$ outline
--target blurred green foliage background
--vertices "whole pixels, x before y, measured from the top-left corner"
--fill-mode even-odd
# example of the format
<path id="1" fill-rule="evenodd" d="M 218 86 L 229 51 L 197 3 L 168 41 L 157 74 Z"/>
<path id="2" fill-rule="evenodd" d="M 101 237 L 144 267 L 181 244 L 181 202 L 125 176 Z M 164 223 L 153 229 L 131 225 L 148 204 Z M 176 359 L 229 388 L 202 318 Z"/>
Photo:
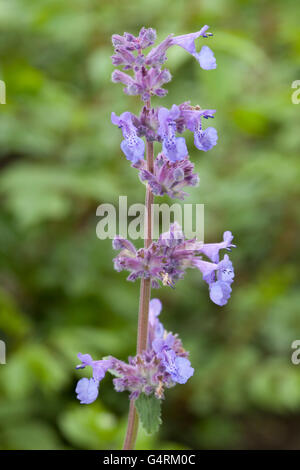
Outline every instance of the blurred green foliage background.
<path id="1" fill-rule="evenodd" d="M 224 229 L 233 231 L 237 247 L 231 255 L 237 272 L 231 301 L 222 309 L 211 303 L 199 273 L 191 270 L 173 292 L 168 287 L 154 292 L 164 303 L 162 319 L 167 329 L 180 333 L 196 372 L 188 384 L 168 391 L 163 408 L 164 423 L 158 435 L 150 438 L 141 433 L 137 447 L 163 449 L 192 448 L 300 448 L 300 366 L 291 365 L 291 341 L 300 338 L 299 247 L 300 107 L 291 103 L 291 83 L 300 78 L 300 3 L 293 0 L 130 0 L 0 0 L 0 78 L 7 83 L 7 105 L 0 105 L 0 182 L 1 204 L 0 231 L 0 338 L 7 343 L 7 365 L 0 365 L 0 449 L 94 449 L 120 448 L 125 430 L 128 405 L 127 395 L 114 393 L 110 376 L 103 381 L 99 400 L 91 406 L 80 405 L 74 397 L 75 382 L 84 374 L 75 371 L 78 351 L 91 353 L 96 359 L 109 354 L 125 359 L 135 351 L 139 284 L 125 282 L 126 274 L 113 271 L 111 240 L 101 241 L 96 237 L 96 207 L 103 202 L 117 203 L 119 194 L 128 195 L 130 204 L 144 201 L 144 187 L 120 151 L 121 133 L 110 123 L 110 112 L 137 111 L 141 105 L 139 98 L 123 95 L 122 87 L 111 83 L 111 34 L 128 31 L 136 34 L 142 25 L 156 27 L 160 41 L 169 33 L 182 34 L 198 30 L 207 23 L 215 34 L 209 43 L 216 55 L 218 66 L 215 71 L 202 71 L 194 59 L 176 46 L 167 53 L 172 77 L 167 98 L 154 104 L 168 106 L 191 99 L 192 103 L 217 110 L 215 122 L 219 135 L 219 144 L 207 154 L 195 150 L 191 135 L 185 136 L 200 177 L 200 187 L 191 189 L 189 202 L 205 203 L 205 241 L 220 241 Z"/>

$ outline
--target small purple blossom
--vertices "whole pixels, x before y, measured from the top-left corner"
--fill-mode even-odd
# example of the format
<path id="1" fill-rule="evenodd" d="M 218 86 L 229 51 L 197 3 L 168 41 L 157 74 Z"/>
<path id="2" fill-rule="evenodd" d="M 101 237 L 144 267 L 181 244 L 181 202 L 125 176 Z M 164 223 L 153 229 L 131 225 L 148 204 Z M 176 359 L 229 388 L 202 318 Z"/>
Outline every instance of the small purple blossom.
<path id="1" fill-rule="evenodd" d="M 98 394 L 98 390 L 100 382 L 104 377 L 108 369 L 111 367 L 112 363 L 110 359 L 106 359 L 98 361 L 94 361 L 89 354 L 83 354 L 79 353 L 77 357 L 81 360 L 81 364 L 76 367 L 78 369 L 82 369 L 88 366 L 92 367 L 93 373 L 93 377 L 90 379 L 85 378 L 80 380 L 79 381 L 76 388 L 77 397 L 81 403 L 85 404 L 89 404 L 93 402 L 97 398 Z"/>
<path id="2" fill-rule="evenodd" d="M 202 50 L 198 53 L 197 53 L 195 44 L 195 40 L 201 36 L 204 38 L 206 38 L 213 35 L 207 32 L 209 26 L 206 25 L 197 32 L 183 35 L 177 36 L 170 35 L 150 52 L 146 57 L 145 63 L 148 65 L 154 65 L 158 66 L 163 64 L 166 60 L 166 51 L 171 47 L 175 45 L 180 46 L 193 56 L 194 56 L 199 63 L 201 67 L 207 70 L 211 69 L 216 68 L 216 62 L 212 60 L 213 54 L 207 46 L 202 46 L 207 48 L 210 52 L 210 56 L 206 49 L 203 53 Z"/>
<path id="3" fill-rule="evenodd" d="M 231 285 L 234 279 L 234 271 L 232 263 L 226 253 L 222 261 L 218 262 L 216 270 L 203 276 L 204 280 L 208 283 L 209 287 L 209 294 L 212 301 L 218 305 L 221 306 L 225 305 L 230 297 L 231 291 Z M 220 256 L 217 254 L 217 258 Z"/>
<path id="4" fill-rule="evenodd" d="M 131 77 L 127 74 L 119 70 L 115 70 L 112 74 L 112 82 L 115 83 L 122 83 L 126 85 L 125 89 L 124 87 L 124 92 L 129 95 L 136 95 L 140 94 L 141 90 L 141 88 L 139 84 Z"/>
<path id="5" fill-rule="evenodd" d="M 205 130 L 202 129 L 202 118 L 207 119 L 214 117 L 215 110 L 202 110 L 199 106 L 193 107 L 188 103 L 184 103 L 180 105 L 181 119 L 181 126 L 185 127 L 194 133 L 194 142 L 196 147 L 200 150 L 206 151 L 211 149 L 212 147 L 216 145 L 218 137 L 217 132 L 213 127 L 209 127 Z"/>
<path id="6" fill-rule="evenodd" d="M 153 341 L 152 346 L 157 355 L 160 359 L 165 368 L 166 372 L 168 372 L 174 382 L 184 384 L 193 375 L 194 371 L 190 364 L 190 362 L 187 358 L 183 357 L 177 356 L 173 348 L 175 340 L 175 338 L 170 332 L 164 339 L 158 338 Z"/>
<path id="7" fill-rule="evenodd" d="M 81 369 L 86 367 L 88 366 L 92 367 L 93 373 L 93 377 L 96 381 L 100 382 L 104 377 L 106 372 L 109 368 L 111 364 L 109 360 L 95 361 L 92 358 L 89 354 L 83 354 L 79 353 L 77 357 L 81 360 L 82 364 L 78 365 L 76 369 Z"/>
<path id="8" fill-rule="evenodd" d="M 112 123 L 122 129 L 124 139 L 121 144 L 121 148 L 127 159 L 135 163 L 144 158 L 145 147 L 145 143 L 141 138 L 137 136 L 136 129 L 132 122 L 132 116 L 130 112 L 126 112 L 122 113 L 119 118 L 113 111 L 111 117 Z"/>
<path id="9" fill-rule="evenodd" d="M 212 33 L 206 33 L 208 26 L 205 26 L 198 32 L 175 37 L 172 40 L 172 45 L 177 45 L 183 48 L 193 56 L 199 63 L 201 67 L 205 70 L 216 69 L 216 60 L 213 53 L 209 47 L 205 45 L 202 47 L 199 53 L 196 52 L 195 40 L 200 36 L 204 37 L 208 37 Z"/>
<path id="10" fill-rule="evenodd" d="M 176 137 L 176 124 L 175 120 L 180 117 L 180 111 L 177 105 L 172 105 L 171 111 L 163 107 L 160 108 L 158 114 L 159 128 L 158 132 L 162 140 L 163 144 L 163 153 L 173 162 L 184 159 L 188 154 L 188 153 L 184 137 Z"/>
<path id="11" fill-rule="evenodd" d="M 219 263 L 219 251 L 223 249 L 226 249 L 227 251 L 231 251 L 231 248 L 235 248 L 237 246 L 233 244 L 232 245 L 233 236 L 231 232 L 229 231 L 225 231 L 223 235 L 223 241 L 218 243 L 210 243 L 199 245 L 199 249 L 200 248 L 202 253 L 206 255 L 209 259 L 215 263 Z"/>
<path id="12" fill-rule="evenodd" d="M 123 36 L 116 34 L 112 35 L 112 43 L 114 47 L 115 51 L 114 55 L 111 57 L 113 65 L 118 66 L 123 65 L 123 70 L 129 70 L 135 67 L 139 67 L 143 65 L 145 60 L 142 50 L 154 44 L 156 37 L 156 33 L 154 29 L 150 28 L 145 28 L 143 27 L 140 31 L 138 38 L 129 33 L 124 32 Z"/>

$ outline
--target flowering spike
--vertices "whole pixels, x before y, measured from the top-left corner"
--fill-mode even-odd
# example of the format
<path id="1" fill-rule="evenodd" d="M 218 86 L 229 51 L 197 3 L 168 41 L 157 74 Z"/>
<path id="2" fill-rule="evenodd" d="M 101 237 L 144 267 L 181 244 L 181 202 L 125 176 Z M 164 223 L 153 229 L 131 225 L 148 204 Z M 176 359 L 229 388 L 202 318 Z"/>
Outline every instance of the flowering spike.
<path id="1" fill-rule="evenodd" d="M 114 34 L 112 40 L 114 51 L 112 58 L 113 66 L 122 66 L 123 70 L 114 70 L 111 77 L 113 82 L 123 84 L 126 95 L 139 95 L 144 103 L 139 116 L 125 110 L 119 117 L 112 111 L 111 122 L 122 130 L 123 138 L 121 149 L 134 168 L 138 169 L 140 180 L 147 183 L 146 198 L 146 212 L 147 228 L 144 234 L 145 243 L 143 248 L 136 249 L 130 241 L 116 235 L 112 247 L 119 252 L 113 261 L 116 271 L 129 271 L 127 280 L 132 282 L 141 279 L 141 287 L 137 355 L 129 358 L 127 363 L 111 356 L 95 362 L 89 354 L 78 354 L 81 363 L 76 369 L 92 368 L 92 377 L 79 380 L 75 390 L 81 404 L 90 404 L 97 398 L 100 382 L 108 371 L 114 376 L 113 382 L 116 392 L 128 391 L 130 399 L 135 406 L 130 406 L 127 432 L 124 446 L 125 450 L 134 448 L 137 409 L 147 430 L 156 430 L 160 422 L 160 403 L 167 388 L 186 383 L 194 374 L 194 370 L 178 336 L 165 330 L 159 318 L 162 306 L 158 299 L 150 299 L 151 288 L 158 288 L 162 285 L 174 288 L 176 282 L 183 278 L 188 268 L 197 268 L 208 286 L 210 299 L 219 306 L 225 305 L 230 297 L 234 278 L 233 266 L 227 253 L 220 261 L 220 250 L 231 251 L 233 235 L 225 231 L 222 242 L 205 244 L 194 239 L 187 239 L 179 225 L 175 223 L 155 241 L 151 240 L 152 224 L 152 206 L 155 195 L 183 199 L 188 195 L 182 190 L 187 186 L 197 186 L 199 179 L 190 160 L 185 140 L 181 134 L 187 130 L 193 132 L 195 147 L 205 152 L 213 148 L 217 143 L 218 135 L 214 126 L 202 127 L 203 119 L 213 119 L 215 109 L 204 109 L 187 101 L 169 108 L 159 106 L 155 108 L 151 106 L 151 96 L 163 98 L 168 92 L 163 86 L 172 79 L 169 70 L 161 68 L 167 59 L 167 50 L 173 46 L 179 46 L 193 56 L 204 70 L 216 69 L 216 60 L 210 48 L 204 44 L 198 53 L 195 42 L 198 38 L 206 39 L 211 35 L 206 24 L 197 32 L 176 36 L 171 34 L 149 51 L 145 50 L 154 45 L 156 34 L 155 29 L 143 27 L 137 36 L 126 32 L 122 35 Z M 162 147 L 155 160 L 153 142 L 158 143 Z M 146 147 L 146 161 L 143 159 Z"/>

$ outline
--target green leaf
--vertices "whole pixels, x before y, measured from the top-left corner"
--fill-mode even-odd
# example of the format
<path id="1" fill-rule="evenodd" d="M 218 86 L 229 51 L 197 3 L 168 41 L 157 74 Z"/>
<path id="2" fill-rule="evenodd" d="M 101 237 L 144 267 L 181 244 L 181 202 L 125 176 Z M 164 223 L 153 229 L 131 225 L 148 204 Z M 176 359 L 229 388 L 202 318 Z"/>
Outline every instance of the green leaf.
<path id="1" fill-rule="evenodd" d="M 161 400 L 157 399 L 153 395 L 147 396 L 145 394 L 141 394 L 137 400 L 135 401 L 135 405 L 138 412 L 141 423 L 145 431 L 149 434 L 153 433 L 157 431 L 161 422 Z"/>

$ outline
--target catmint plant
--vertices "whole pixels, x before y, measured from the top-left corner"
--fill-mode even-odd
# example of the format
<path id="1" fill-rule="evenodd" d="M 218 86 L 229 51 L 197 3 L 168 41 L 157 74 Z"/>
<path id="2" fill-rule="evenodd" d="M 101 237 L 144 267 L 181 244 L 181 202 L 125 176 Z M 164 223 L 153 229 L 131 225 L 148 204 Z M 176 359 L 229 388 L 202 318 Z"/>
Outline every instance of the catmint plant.
<path id="1" fill-rule="evenodd" d="M 230 297 L 234 274 L 233 266 L 226 251 L 231 251 L 233 237 L 230 231 L 224 231 L 222 242 L 206 244 L 195 239 L 187 239 L 178 223 L 172 223 L 167 232 L 160 235 L 157 241 L 152 240 L 152 225 L 151 208 L 155 197 L 167 195 L 171 198 L 185 199 L 188 195 L 183 189 L 198 185 L 199 179 L 190 160 L 183 132 L 189 129 L 194 135 L 194 143 L 197 149 L 207 152 L 217 144 L 218 136 L 215 127 L 203 125 L 214 118 L 216 110 L 203 108 L 186 101 L 169 109 L 162 106 L 152 107 L 151 97 L 163 98 L 168 92 L 163 86 L 171 80 L 171 73 L 164 66 L 169 48 L 175 46 L 183 48 L 197 60 L 203 70 L 216 69 L 216 62 L 213 52 L 205 43 L 197 53 L 195 41 L 198 37 L 204 42 L 211 34 L 205 25 L 200 31 L 180 36 L 170 35 L 154 48 L 157 33 L 151 28 L 142 28 L 137 37 L 129 33 L 112 36 L 114 51 L 112 58 L 113 65 L 123 70 L 116 69 L 112 75 L 112 82 L 124 84 L 124 92 L 128 95 L 139 95 L 143 103 L 140 114 L 136 115 L 126 110 L 119 116 L 112 111 L 111 122 L 122 131 L 121 150 L 146 187 L 145 247 L 138 249 L 128 240 L 118 235 L 113 239 L 113 248 L 118 252 L 113 260 L 116 271 L 129 271 L 128 281 L 140 280 L 140 294 L 138 320 L 137 353 L 126 362 L 110 356 L 94 361 L 89 354 L 78 354 L 81 363 L 78 368 L 92 367 L 92 377 L 79 380 L 76 389 L 77 397 L 82 404 L 89 404 L 95 401 L 99 393 L 100 382 L 108 372 L 112 375 L 114 388 L 118 392 L 129 391 L 130 407 L 124 449 L 133 449 L 136 441 L 139 419 L 147 432 L 151 433 L 157 430 L 161 421 L 161 405 L 167 389 L 178 384 L 185 384 L 195 372 L 189 359 L 189 354 L 184 348 L 178 335 L 166 330 L 159 319 L 162 306 L 158 298 L 150 300 L 151 289 L 166 286 L 173 288 L 183 277 L 188 268 L 198 268 L 207 287 L 211 301 L 220 306 L 225 305 Z M 154 157 L 154 141 L 161 145 L 161 151 Z"/>

